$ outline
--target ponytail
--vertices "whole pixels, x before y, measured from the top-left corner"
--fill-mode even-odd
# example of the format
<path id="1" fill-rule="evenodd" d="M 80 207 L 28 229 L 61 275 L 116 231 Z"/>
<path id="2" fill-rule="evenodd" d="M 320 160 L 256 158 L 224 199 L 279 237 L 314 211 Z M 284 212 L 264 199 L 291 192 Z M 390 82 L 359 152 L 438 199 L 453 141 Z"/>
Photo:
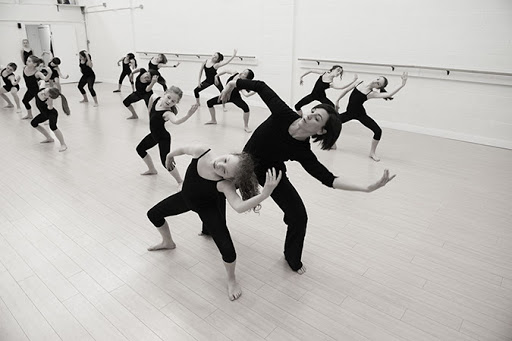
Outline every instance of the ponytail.
<path id="1" fill-rule="evenodd" d="M 380 76 L 384 79 L 384 83 L 383 86 L 379 89 L 380 93 L 385 93 L 387 92 L 385 88 L 388 84 L 388 81 L 386 77 L 382 76 Z M 386 97 L 388 98 L 384 98 L 384 100 L 392 100 L 395 98 L 391 97 Z"/>
<path id="2" fill-rule="evenodd" d="M 60 91 L 58 88 L 54 87 L 50 88 L 49 89 L 49 97 L 53 99 L 55 99 L 59 97 L 59 95 L 62 99 L 62 106 L 63 110 L 66 115 L 70 115 L 70 111 L 67 99 L 66 98 Z"/>
<path id="3" fill-rule="evenodd" d="M 63 111 L 66 115 L 70 115 L 70 109 L 68 103 L 68 102 L 65 96 L 61 93 L 60 96 L 62 100 L 62 105 Z"/>

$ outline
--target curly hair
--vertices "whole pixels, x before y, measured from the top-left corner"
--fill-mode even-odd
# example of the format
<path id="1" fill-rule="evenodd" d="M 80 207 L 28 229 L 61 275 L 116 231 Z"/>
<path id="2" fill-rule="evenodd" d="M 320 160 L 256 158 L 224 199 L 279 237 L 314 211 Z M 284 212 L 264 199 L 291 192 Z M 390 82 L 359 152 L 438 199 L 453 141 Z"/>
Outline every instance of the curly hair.
<path id="1" fill-rule="evenodd" d="M 246 200 L 259 194 L 259 186 L 257 178 L 254 172 L 255 163 L 251 155 L 247 153 L 244 152 L 240 153 L 231 154 L 239 158 L 239 163 L 237 169 L 232 180 L 234 184 L 239 190 L 243 200 Z M 259 204 L 251 209 L 257 213 L 261 209 L 261 205 Z"/>

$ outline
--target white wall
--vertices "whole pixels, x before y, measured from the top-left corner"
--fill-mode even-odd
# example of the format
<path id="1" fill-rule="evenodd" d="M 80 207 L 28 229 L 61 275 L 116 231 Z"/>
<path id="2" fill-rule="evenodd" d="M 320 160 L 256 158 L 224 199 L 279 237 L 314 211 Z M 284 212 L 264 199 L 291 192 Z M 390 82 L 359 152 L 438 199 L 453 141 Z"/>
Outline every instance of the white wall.
<path id="1" fill-rule="evenodd" d="M 89 7 L 87 12 L 109 10 L 87 14 L 88 33 L 99 79 L 116 83 L 120 70 L 114 63 L 127 52 L 142 51 L 193 53 L 209 54 L 217 50 L 229 55 L 234 47 L 239 48 L 239 54 L 256 56 L 257 65 L 253 67 L 257 79 L 262 79 L 272 86 L 288 103 L 293 104 L 310 91 L 315 79 L 310 75 L 302 88 L 298 84 L 298 77 L 314 64 L 296 61 L 300 58 L 315 58 L 359 62 L 400 64 L 460 68 L 512 73 L 512 45 L 509 40 L 512 29 L 512 2 L 508 0 L 446 0 L 418 1 L 399 0 L 389 1 L 369 0 L 358 2 L 343 0 L 284 0 L 272 1 L 258 0 L 180 1 L 119 0 L 107 2 L 107 7 Z M 392 101 L 372 100 L 367 103 L 367 111 L 383 126 L 504 147 L 512 148 L 512 91 L 512 77 L 452 73 L 449 77 L 440 71 L 411 70 L 408 84 Z M 170 83 L 179 85 L 189 96 L 196 84 L 200 63 L 189 61 L 177 68 L 165 70 L 164 74 Z M 396 69 L 345 65 L 345 83 L 357 72 L 362 80 L 370 80 L 381 74 L 389 78 L 391 89 L 400 83 L 399 76 L 403 69 Z M 218 93 L 212 87 L 201 95 L 205 99 Z M 347 124 L 346 129 L 366 129 L 355 123 Z M 112 10 L 116 8 L 134 7 L 143 4 L 144 9 Z M 87 6 L 101 5 L 103 0 L 87 1 Z M 333 100 L 338 94 L 329 89 L 329 95 Z M 139 60 L 140 64 L 147 65 L 147 60 Z M 235 69 L 246 65 L 233 65 Z M 328 68 L 329 63 L 319 67 Z"/>

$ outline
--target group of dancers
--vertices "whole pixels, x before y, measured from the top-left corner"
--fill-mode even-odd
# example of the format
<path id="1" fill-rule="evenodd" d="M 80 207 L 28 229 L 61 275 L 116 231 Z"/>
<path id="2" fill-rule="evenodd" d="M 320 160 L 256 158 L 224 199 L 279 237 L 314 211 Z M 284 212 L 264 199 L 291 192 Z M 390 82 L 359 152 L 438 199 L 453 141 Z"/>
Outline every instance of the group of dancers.
<path id="1" fill-rule="evenodd" d="M 379 126 L 365 111 L 363 104 L 366 100 L 374 98 L 391 99 L 407 82 L 407 73 L 402 74 L 402 84 L 390 93 L 384 91 L 389 81 L 382 76 L 369 83 L 358 82 L 357 76 L 348 84 L 341 86 L 335 85 L 335 78 L 342 78 L 343 68 L 337 64 L 327 71 L 308 71 L 300 79 L 301 85 L 304 76 L 313 72 L 320 74 L 312 92 L 297 103 L 294 111 L 264 81 L 254 80 L 254 72 L 249 69 L 239 72 L 218 69 L 232 61 L 236 54 L 236 49 L 232 57 L 225 61 L 222 53 L 216 52 L 202 64 L 197 87 L 193 90 L 197 102 L 181 118 L 176 107 L 184 93 L 176 86 L 169 86 L 158 70 L 167 66 L 167 59 L 163 53 L 149 60 L 148 69 L 138 68 L 134 55 L 130 53 L 117 62 L 123 65 L 118 88 L 115 92 L 120 92 L 123 80 L 128 76 L 132 87 L 132 93 L 122 101 L 131 113 L 130 119 L 139 118 L 132 104 L 143 99 L 149 111 L 149 134 L 143 138 L 135 149 L 148 168 L 142 175 L 153 175 L 158 173 L 147 150 L 158 145 L 162 164 L 178 183 L 178 192 L 160 201 L 147 212 L 147 216 L 162 237 L 161 242 L 148 248 L 149 251 L 176 248 L 167 218 L 189 211 L 196 212 L 202 222 L 201 235 L 211 236 L 221 254 L 227 274 L 227 290 L 230 301 L 239 298 L 242 292 L 235 275 L 236 253 L 226 222 L 226 200 L 236 212 L 259 211 L 263 200 L 271 197 L 283 212 L 287 230 L 284 246 L 284 257 L 290 268 L 300 274 L 305 273 L 306 268 L 302 262 L 302 254 L 308 219 L 306 208 L 299 194 L 288 177 L 285 162 L 291 160 L 299 162 L 308 173 L 327 187 L 350 191 L 372 192 L 384 186 L 395 177 L 386 169 L 379 181 L 366 185 L 355 184 L 335 175 L 319 161 L 311 148 L 311 142 L 318 142 L 322 150 L 333 149 L 342 129 L 342 124 L 354 118 L 373 131 L 370 157 L 378 162 L 375 152 L 382 133 Z M 270 111 L 270 116 L 256 128 L 240 153 L 224 154 L 203 145 L 185 146 L 171 150 L 171 136 L 165 127 L 166 122 L 182 124 L 195 113 L 200 105 L 199 93 L 214 84 L 221 94 L 206 102 L 212 119 L 205 124 L 216 124 L 215 105 L 231 102 L 244 111 L 244 129 L 249 132 L 249 107 L 241 97 L 240 92 L 246 96 L 258 94 Z M 60 60 L 54 57 L 47 67 L 41 66 L 43 60 L 28 54 L 23 71 L 27 91 L 22 101 L 27 109 L 26 118 L 32 118 L 31 125 L 45 136 L 45 143 L 54 141 L 40 123 L 50 120 L 50 128 L 62 145 L 60 151 L 68 149 L 57 126 L 57 112 L 53 104 L 54 99 L 61 97 L 64 113 L 69 114 L 68 102 L 60 90 L 59 76 L 64 78 L 59 68 Z M 79 64 L 82 74 L 78 87 L 83 96 L 82 102 L 88 101 L 84 88 L 86 83 L 96 106 L 98 102 L 93 86 L 95 79 L 91 55 L 81 50 Z M 5 84 L 0 95 L 12 106 L 5 93 L 11 93 L 20 111 L 17 95 L 20 77 L 14 75 L 16 64 L 11 62 L 1 72 Z M 192 159 L 182 180 L 174 159 L 181 155 L 191 155 Z M 328 99 L 324 91 L 329 88 L 342 90 L 335 104 Z M 352 90 L 346 112 L 338 113 L 340 99 Z M 29 101 L 35 97 L 40 114 L 33 118 Z M 164 88 L 164 95 L 158 96 L 152 92 L 157 82 Z M 320 101 L 310 111 L 303 113 L 301 108 L 314 101 Z M 223 88 L 219 77 L 227 72 L 231 75 Z M 54 81 L 49 87 L 40 89 L 38 80 L 47 81 Z M 204 71 L 206 79 L 201 80 Z"/>

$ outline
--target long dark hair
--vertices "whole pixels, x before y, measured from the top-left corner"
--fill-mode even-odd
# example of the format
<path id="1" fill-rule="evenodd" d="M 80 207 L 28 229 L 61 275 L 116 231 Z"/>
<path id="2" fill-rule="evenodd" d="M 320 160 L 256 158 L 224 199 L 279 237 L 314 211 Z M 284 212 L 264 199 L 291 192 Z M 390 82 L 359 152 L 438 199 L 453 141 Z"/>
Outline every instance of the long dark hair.
<path id="1" fill-rule="evenodd" d="M 239 158 L 239 162 L 238 167 L 234 175 L 233 179 L 231 179 L 234 184 L 239 190 L 243 200 L 246 200 L 259 194 L 259 186 L 257 178 L 254 172 L 255 163 L 253 159 L 250 154 L 243 152 L 241 153 L 231 154 Z M 255 212 L 258 212 L 261 208 L 261 204 L 259 204 L 251 209 Z"/>
<path id="2" fill-rule="evenodd" d="M 59 95 L 62 99 L 62 106 L 63 110 L 66 115 L 70 115 L 70 111 L 67 99 L 66 98 L 60 91 L 58 88 L 54 87 L 50 88 L 49 89 L 49 97 L 53 99 L 55 99 L 59 97 Z"/>
<path id="3" fill-rule="evenodd" d="M 88 53 L 86 53 L 86 50 L 83 50 L 79 52 L 80 56 L 81 56 L 87 60 L 87 55 L 88 55 L 90 60 L 92 61 L 92 56 Z"/>
<path id="4" fill-rule="evenodd" d="M 314 142 L 321 142 L 321 149 L 325 150 L 329 150 L 335 143 L 341 133 L 342 125 L 337 112 L 336 112 L 335 108 L 330 105 L 326 104 L 319 104 L 312 108 L 315 109 L 324 109 L 328 114 L 328 118 L 323 128 L 327 131 L 320 135 L 313 135 L 312 137 Z"/>

